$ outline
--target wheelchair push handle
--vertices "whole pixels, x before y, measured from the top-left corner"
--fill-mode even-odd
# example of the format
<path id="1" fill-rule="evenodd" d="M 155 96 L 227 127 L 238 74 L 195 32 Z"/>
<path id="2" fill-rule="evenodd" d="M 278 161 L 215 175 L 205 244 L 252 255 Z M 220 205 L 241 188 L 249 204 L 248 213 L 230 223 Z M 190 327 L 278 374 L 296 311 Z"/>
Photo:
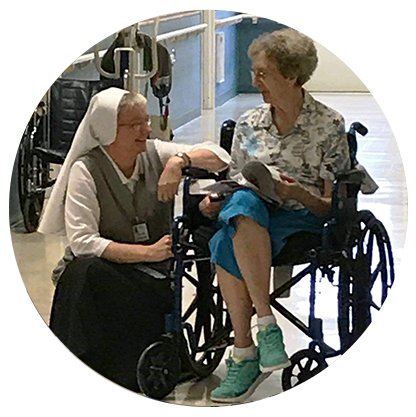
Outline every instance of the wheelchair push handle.
<path id="1" fill-rule="evenodd" d="M 209 179 L 218 180 L 218 174 L 214 172 L 211 172 L 205 169 L 193 167 L 187 167 L 189 168 L 184 168 L 182 171 L 182 175 L 185 177 L 189 177 L 193 179 Z"/>
<path id="2" fill-rule="evenodd" d="M 356 158 L 358 146 L 356 136 L 356 132 L 358 132 L 361 136 L 365 136 L 368 132 L 368 130 L 364 125 L 359 122 L 355 122 L 353 123 L 352 123 L 348 132 L 347 131 L 347 135 L 351 164 L 351 169 L 353 169 L 358 163 L 357 159 Z"/>

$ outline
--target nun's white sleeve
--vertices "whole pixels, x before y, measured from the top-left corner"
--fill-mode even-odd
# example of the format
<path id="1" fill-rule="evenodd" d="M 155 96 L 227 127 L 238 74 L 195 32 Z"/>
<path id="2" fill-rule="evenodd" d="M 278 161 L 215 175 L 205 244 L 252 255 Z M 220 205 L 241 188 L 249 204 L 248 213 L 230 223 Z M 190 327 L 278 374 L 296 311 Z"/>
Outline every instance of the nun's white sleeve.
<path id="1" fill-rule="evenodd" d="M 100 211 L 95 183 L 90 173 L 83 162 L 77 160 L 71 168 L 69 176 L 65 207 L 65 220 L 66 232 L 70 247 L 75 256 L 100 256 L 111 241 L 100 236 L 99 231 L 99 225 Z"/>
<path id="2" fill-rule="evenodd" d="M 183 152 L 187 153 L 194 150 L 199 149 L 206 149 L 211 151 L 221 160 L 228 166 L 231 162 L 231 158 L 229 154 L 222 148 L 218 145 L 212 142 L 208 141 L 203 142 L 195 145 L 189 145 L 170 142 L 155 139 L 154 141 L 156 149 L 161 160 L 163 165 L 165 166 L 168 160 L 173 156 L 179 152 Z M 226 167 L 222 169 L 226 169 Z"/>

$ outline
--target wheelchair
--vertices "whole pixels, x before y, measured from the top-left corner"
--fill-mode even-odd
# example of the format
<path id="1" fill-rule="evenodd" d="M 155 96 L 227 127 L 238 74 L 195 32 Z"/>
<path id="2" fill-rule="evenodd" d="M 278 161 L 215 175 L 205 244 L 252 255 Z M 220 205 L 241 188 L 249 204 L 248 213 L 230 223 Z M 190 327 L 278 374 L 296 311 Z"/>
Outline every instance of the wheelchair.
<path id="1" fill-rule="evenodd" d="M 363 177 L 363 173 L 356 169 L 357 132 L 364 136 L 368 130 L 361 124 L 355 121 L 347 133 L 350 151 L 351 170 L 335 178 L 330 219 L 325 223 L 322 236 L 301 232 L 291 235 L 281 253 L 272 261 L 272 266 L 296 266 L 302 269 L 270 294 L 271 306 L 310 339 L 308 348 L 297 351 L 290 357 L 291 365 L 282 372 L 282 390 L 291 389 L 316 375 L 328 366 L 328 359 L 341 355 L 350 348 L 370 324 L 374 312 L 380 310 L 394 282 L 394 263 L 391 244 L 386 230 L 383 225 L 370 211 L 357 209 L 358 194 Z M 210 262 L 208 240 L 215 232 L 215 221 L 204 218 L 198 211 L 198 204 L 205 196 L 191 194 L 192 184 L 202 179 L 220 180 L 225 177 L 197 169 L 188 169 L 184 183 L 183 198 L 183 214 L 174 219 L 173 232 L 174 265 L 171 277 L 175 294 L 175 309 L 166 319 L 166 334 L 142 353 L 137 366 L 137 380 L 142 392 L 151 398 L 162 399 L 169 395 L 178 383 L 191 378 L 204 378 L 211 374 L 219 365 L 227 347 L 233 344 L 232 325 L 215 278 L 215 268 Z M 324 340 L 323 320 L 316 316 L 316 286 L 318 278 L 326 278 L 337 290 L 339 348 L 330 347 Z M 279 302 L 280 296 L 307 276 L 310 281 L 308 322 L 306 324 Z M 235 124 L 233 120 L 227 120 L 221 127 L 221 146 L 230 152 Z M 189 305 L 183 306 L 183 281 L 189 282 L 195 291 Z"/>
<path id="2" fill-rule="evenodd" d="M 17 158 L 18 169 L 17 176 L 19 200 L 25 228 L 28 233 L 35 232 L 38 227 L 44 202 L 46 190 L 56 182 L 51 176 L 52 164 L 62 165 L 67 154 L 76 131 L 88 107 L 91 97 L 100 91 L 110 87 L 122 87 L 124 82 L 120 79 L 85 80 L 57 79 L 38 105 L 25 129 L 18 149 Z"/>

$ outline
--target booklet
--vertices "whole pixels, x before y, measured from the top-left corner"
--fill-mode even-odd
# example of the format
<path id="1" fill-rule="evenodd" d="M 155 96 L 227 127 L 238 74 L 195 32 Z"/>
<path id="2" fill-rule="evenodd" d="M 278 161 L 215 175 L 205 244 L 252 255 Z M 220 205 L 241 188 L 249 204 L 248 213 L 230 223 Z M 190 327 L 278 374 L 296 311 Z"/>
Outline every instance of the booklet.
<path id="1" fill-rule="evenodd" d="M 243 178 L 241 181 L 229 180 L 218 181 L 216 183 L 204 188 L 204 190 L 217 194 L 220 198 L 224 198 L 238 190 L 244 188 L 248 188 L 252 190 L 267 202 L 281 205 L 282 201 L 275 189 L 275 181 L 281 181 L 279 170 L 268 166 L 259 161 L 252 161 L 243 166 L 242 173 Z"/>

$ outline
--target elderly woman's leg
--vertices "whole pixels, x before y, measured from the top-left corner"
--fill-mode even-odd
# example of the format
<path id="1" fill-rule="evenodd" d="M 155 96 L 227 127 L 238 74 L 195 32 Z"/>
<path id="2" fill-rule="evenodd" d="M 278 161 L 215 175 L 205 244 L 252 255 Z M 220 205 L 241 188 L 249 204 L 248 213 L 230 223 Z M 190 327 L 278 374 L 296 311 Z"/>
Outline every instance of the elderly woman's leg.
<path id="1" fill-rule="evenodd" d="M 230 316 L 234 331 L 234 346 L 238 348 L 247 348 L 253 345 L 253 340 L 251 334 L 251 320 L 253 309 L 253 304 L 246 287 L 245 282 L 235 277 L 223 269 L 218 265 L 216 269 L 220 288 Z"/>
<path id="2" fill-rule="evenodd" d="M 251 320 L 253 309 L 253 304 L 244 281 L 232 275 L 217 265 L 217 276 L 223 297 L 227 305 L 234 331 L 234 347 L 232 356 L 227 361 L 227 376 L 222 382 L 220 386 L 211 392 L 211 399 L 218 402 L 231 403 L 243 401 L 250 396 L 261 382 L 267 378 L 268 374 L 262 373 L 259 366 L 258 352 L 251 335 Z"/>
<path id="3" fill-rule="evenodd" d="M 268 230 L 262 226 L 250 217 L 240 215 L 235 218 L 235 222 L 236 232 L 233 239 L 234 254 L 248 291 L 249 296 L 255 306 L 258 317 L 270 316 L 273 314 L 270 306 L 269 295 L 269 286 L 271 269 L 272 255 L 270 236 Z"/>

